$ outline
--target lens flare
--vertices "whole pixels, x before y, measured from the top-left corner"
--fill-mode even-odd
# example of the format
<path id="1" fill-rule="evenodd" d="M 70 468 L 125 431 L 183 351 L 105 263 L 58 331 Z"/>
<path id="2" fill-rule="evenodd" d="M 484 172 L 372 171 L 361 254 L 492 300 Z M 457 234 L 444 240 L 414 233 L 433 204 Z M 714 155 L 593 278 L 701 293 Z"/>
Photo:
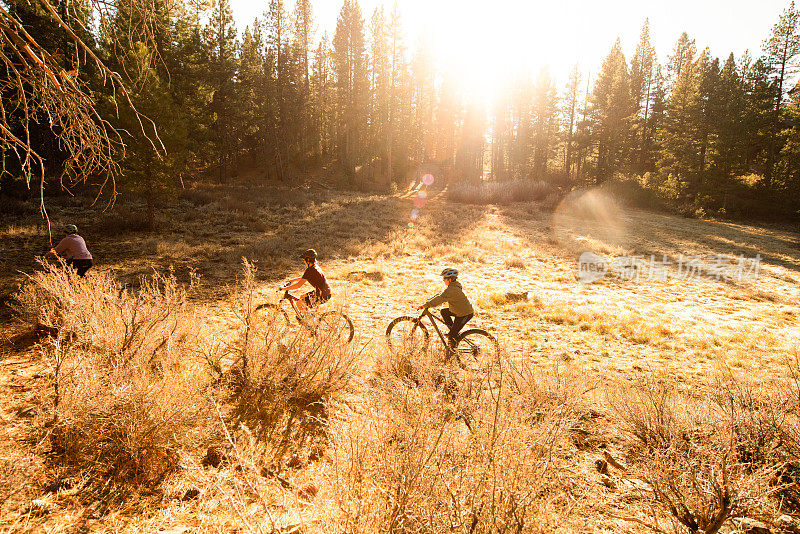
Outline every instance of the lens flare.
<path id="1" fill-rule="evenodd" d="M 419 196 L 414 199 L 414 207 L 418 209 L 424 207 L 427 201 L 427 199 Z"/>
<path id="2" fill-rule="evenodd" d="M 422 190 L 418 192 L 417 195 L 419 198 L 426 199 L 428 196 L 427 192 Z"/>
<path id="3" fill-rule="evenodd" d="M 422 178 L 422 182 L 427 186 L 433 185 L 434 181 L 434 176 L 431 174 L 425 174 Z"/>
<path id="4" fill-rule="evenodd" d="M 629 232 L 625 210 L 609 196 L 596 189 L 572 191 L 560 202 L 553 215 L 552 226 L 553 236 L 559 243 L 573 245 L 584 249 L 629 248 L 635 240 L 633 235 Z"/>
<path id="5" fill-rule="evenodd" d="M 412 220 L 416 220 L 419 216 L 419 211 L 417 208 L 413 208 L 411 212 L 411 218 Z"/>

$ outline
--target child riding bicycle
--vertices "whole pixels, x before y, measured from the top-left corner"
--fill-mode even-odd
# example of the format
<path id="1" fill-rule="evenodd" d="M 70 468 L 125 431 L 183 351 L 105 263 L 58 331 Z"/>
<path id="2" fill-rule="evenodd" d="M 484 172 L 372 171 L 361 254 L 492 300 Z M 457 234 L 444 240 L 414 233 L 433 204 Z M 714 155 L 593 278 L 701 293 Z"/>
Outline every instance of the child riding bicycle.
<path id="1" fill-rule="evenodd" d="M 450 349 L 455 349 L 456 339 L 459 333 L 466 324 L 474 315 L 474 310 L 469 300 L 464 293 L 461 285 L 457 279 L 459 272 L 453 268 L 446 268 L 440 273 L 446 286 L 444 291 L 416 308 L 420 309 L 433 307 L 445 302 L 449 303 L 447 307 L 440 310 L 444 323 L 449 327 L 448 338 Z"/>
<path id="2" fill-rule="evenodd" d="M 303 298 L 297 301 L 297 306 L 304 319 L 310 320 L 309 309 L 327 301 L 331 298 L 331 289 L 324 274 L 316 262 L 317 254 L 314 249 L 308 249 L 301 256 L 304 261 L 306 268 L 302 276 L 288 281 L 281 285 L 278 289 L 287 291 L 299 288 L 307 282 L 315 289 L 306 293 Z"/>

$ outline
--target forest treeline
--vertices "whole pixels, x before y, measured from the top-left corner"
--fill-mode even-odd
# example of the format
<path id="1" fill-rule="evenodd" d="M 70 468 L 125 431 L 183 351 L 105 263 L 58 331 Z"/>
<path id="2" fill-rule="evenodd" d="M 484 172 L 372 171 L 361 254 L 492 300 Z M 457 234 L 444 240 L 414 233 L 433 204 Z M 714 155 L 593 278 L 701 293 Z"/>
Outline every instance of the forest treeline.
<path id="1" fill-rule="evenodd" d="M 682 211 L 732 216 L 795 218 L 800 208 L 800 88 L 795 77 L 800 57 L 800 14 L 793 3 L 781 14 L 758 57 L 730 55 L 723 61 L 682 33 L 668 58 L 657 58 L 645 20 L 634 56 L 627 60 L 618 39 L 592 79 L 575 67 L 563 88 L 544 69 L 537 75 L 511 78 L 489 108 L 468 98 L 455 75 L 437 65 L 425 40 L 408 44 L 397 4 L 390 10 L 379 7 L 366 18 L 356 0 L 344 0 L 332 35 L 317 35 L 311 0 L 298 0 L 291 7 L 280 0 L 270 0 L 263 14 L 239 33 L 228 0 L 152 0 L 145 18 L 138 2 L 117 1 L 99 25 L 90 3 L 58 3 L 71 28 L 111 70 L 125 74 L 134 108 L 156 123 L 158 135 L 144 136 L 140 116 L 119 104 L 115 89 L 38 2 L 2 0 L 9 13 L 76 78 L 88 84 L 101 114 L 123 133 L 125 152 L 117 177 L 121 188 L 142 193 L 150 206 L 188 180 L 204 177 L 226 182 L 244 168 L 260 170 L 251 179 L 290 181 L 311 172 L 326 171 L 346 185 L 388 188 L 409 179 L 420 168 L 436 169 L 447 183 L 493 180 L 542 180 L 565 190 L 607 183 L 642 202 L 664 204 Z M 71 161 L 57 141 L 45 116 L 27 116 L 27 110 L 4 105 L 21 135 L 23 120 L 28 124 L 31 143 L 45 159 L 48 173 L 56 175 Z M 3 190 L 13 191 L 21 161 L 5 150 Z"/>

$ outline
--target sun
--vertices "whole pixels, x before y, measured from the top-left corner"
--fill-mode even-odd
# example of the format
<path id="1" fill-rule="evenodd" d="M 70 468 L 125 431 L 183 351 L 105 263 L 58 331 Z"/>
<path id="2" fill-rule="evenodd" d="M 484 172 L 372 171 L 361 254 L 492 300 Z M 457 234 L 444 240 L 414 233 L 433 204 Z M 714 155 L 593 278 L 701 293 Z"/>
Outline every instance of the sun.
<path id="1" fill-rule="evenodd" d="M 479 7 L 467 2 L 447 10 L 437 9 L 441 4 L 433 3 L 425 17 L 427 21 L 424 38 L 429 42 L 437 63 L 442 72 L 455 77 L 460 91 L 467 99 L 488 104 L 511 82 L 521 76 L 534 74 L 547 62 L 543 48 L 534 44 L 544 38 L 540 35 L 534 35 L 520 27 L 520 20 L 530 17 L 530 8 L 525 2 L 511 3 L 501 1 L 493 8 L 489 8 L 484 4 Z"/>

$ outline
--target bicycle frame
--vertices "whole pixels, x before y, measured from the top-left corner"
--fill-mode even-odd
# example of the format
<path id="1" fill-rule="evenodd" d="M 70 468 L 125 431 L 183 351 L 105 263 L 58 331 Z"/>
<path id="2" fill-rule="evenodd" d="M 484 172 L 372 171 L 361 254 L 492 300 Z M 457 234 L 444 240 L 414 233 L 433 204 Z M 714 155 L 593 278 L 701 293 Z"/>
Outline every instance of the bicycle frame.
<path id="1" fill-rule="evenodd" d="M 443 320 L 437 317 L 431 313 L 429 308 L 425 308 L 423 312 L 416 320 L 421 323 L 423 317 L 429 317 L 431 323 L 433 327 L 440 339 L 442 343 L 445 347 L 448 347 L 448 343 L 445 337 L 440 330 L 436 323 L 438 322 L 450 328 Z"/>
<path id="2" fill-rule="evenodd" d="M 287 291 L 284 291 L 284 295 L 280 298 L 278 302 L 278 306 L 280 306 L 281 301 L 285 300 L 288 301 L 291 307 L 295 314 L 297 320 L 300 324 L 304 324 L 302 320 L 303 319 L 296 304 L 296 302 L 301 299 L 291 294 Z"/>

